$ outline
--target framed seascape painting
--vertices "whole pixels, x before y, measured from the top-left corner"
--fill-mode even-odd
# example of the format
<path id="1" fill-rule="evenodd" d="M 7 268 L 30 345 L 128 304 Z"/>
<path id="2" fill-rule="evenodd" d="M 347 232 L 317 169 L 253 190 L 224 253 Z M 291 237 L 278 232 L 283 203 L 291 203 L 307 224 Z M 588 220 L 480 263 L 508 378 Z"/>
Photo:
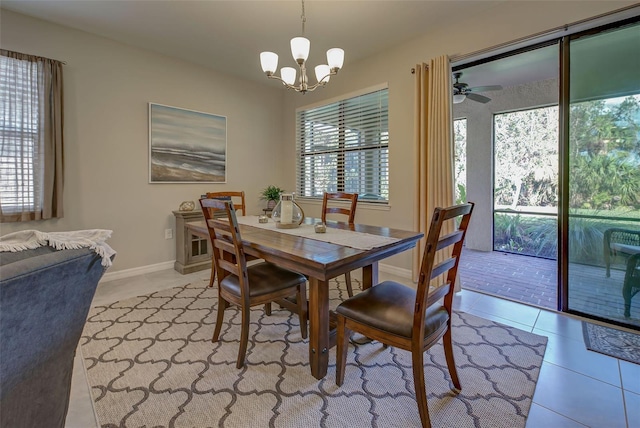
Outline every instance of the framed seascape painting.
<path id="1" fill-rule="evenodd" d="M 149 105 L 149 183 L 226 183 L 226 117 L 212 114 L 151 103 Z"/>

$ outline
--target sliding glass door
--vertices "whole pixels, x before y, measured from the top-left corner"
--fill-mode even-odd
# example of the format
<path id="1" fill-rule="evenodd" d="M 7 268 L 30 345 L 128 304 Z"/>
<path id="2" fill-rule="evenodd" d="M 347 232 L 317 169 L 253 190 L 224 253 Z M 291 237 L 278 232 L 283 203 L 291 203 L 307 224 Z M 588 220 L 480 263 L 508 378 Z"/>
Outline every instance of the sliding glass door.
<path id="1" fill-rule="evenodd" d="M 565 42 L 565 60 L 569 70 L 564 79 L 568 106 L 564 113 L 565 135 L 564 173 L 566 196 L 563 200 L 564 215 L 563 238 L 566 242 L 565 255 L 568 259 L 566 267 L 565 310 L 636 328 L 640 327 L 640 295 L 631 298 L 640 288 L 640 25 L 636 22 L 620 27 L 573 37 Z"/>

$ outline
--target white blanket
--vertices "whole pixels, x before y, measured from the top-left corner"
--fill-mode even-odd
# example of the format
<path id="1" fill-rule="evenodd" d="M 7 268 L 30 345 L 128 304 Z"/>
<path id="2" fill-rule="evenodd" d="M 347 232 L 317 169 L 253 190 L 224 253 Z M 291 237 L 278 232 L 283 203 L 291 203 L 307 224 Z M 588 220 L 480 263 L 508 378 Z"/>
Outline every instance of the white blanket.
<path id="1" fill-rule="evenodd" d="M 105 241 L 112 236 L 112 230 L 92 229 L 94 230 L 86 230 L 59 232 L 43 232 L 35 230 L 27 230 L 11 233 L 0 237 L 0 252 L 16 252 L 30 249 L 34 249 L 44 245 L 49 245 L 57 250 L 70 249 L 89 248 L 102 257 L 102 265 L 108 267 L 112 265 L 111 258 L 116 253 Z"/>

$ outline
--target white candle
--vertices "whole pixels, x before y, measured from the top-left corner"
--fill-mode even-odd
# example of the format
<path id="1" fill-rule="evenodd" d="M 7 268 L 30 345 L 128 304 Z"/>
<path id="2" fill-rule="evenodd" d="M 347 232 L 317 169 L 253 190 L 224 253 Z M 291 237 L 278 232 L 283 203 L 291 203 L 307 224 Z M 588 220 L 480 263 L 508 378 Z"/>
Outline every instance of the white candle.
<path id="1" fill-rule="evenodd" d="M 283 200 L 282 202 L 282 206 L 281 223 L 284 224 L 291 224 L 293 221 L 293 202 L 290 200 Z"/>

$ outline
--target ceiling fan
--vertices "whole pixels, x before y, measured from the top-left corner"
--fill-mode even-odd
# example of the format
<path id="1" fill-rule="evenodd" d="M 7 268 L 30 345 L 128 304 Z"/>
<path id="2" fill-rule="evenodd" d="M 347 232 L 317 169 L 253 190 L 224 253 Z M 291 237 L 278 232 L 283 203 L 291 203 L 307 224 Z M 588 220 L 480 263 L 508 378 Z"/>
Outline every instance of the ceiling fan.
<path id="1" fill-rule="evenodd" d="M 488 103 L 491 99 L 485 96 L 477 94 L 476 92 L 483 92 L 503 89 L 501 85 L 479 86 L 470 88 L 467 83 L 459 82 L 460 77 L 462 76 L 462 72 L 455 72 L 453 75 L 455 79 L 453 86 L 453 103 L 455 104 L 463 102 L 467 97 L 468 99 L 482 103 Z"/>

